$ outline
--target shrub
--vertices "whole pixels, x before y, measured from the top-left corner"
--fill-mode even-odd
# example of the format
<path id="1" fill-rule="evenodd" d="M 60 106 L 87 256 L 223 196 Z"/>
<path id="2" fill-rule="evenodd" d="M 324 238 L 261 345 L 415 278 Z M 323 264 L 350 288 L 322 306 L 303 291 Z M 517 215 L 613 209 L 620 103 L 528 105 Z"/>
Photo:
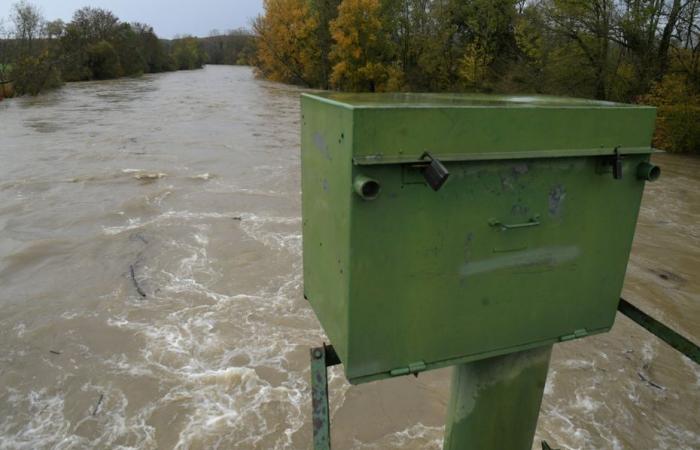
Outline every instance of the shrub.
<path id="1" fill-rule="evenodd" d="M 92 73 L 93 79 L 108 79 L 117 78 L 122 75 L 122 70 L 118 53 L 109 42 L 103 40 L 89 46 L 87 50 L 88 58 L 88 66 Z"/>
<path id="2" fill-rule="evenodd" d="M 201 48 L 198 40 L 191 37 L 187 37 L 173 41 L 172 55 L 177 70 L 190 70 L 202 68 L 206 61 L 206 55 Z"/>
<path id="3" fill-rule="evenodd" d="M 700 152 L 700 94 L 693 86 L 686 74 L 668 74 L 662 80 L 654 85 L 650 93 L 642 98 L 642 102 L 658 107 L 657 129 L 654 138 L 654 146 L 672 152 Z"/>
<path id="4" fill-rule="evenodd" d="M 41 91 L 58 87 L 62 84 L 61 75 L 56 64 L 49 59 L 48 55 L 45 53 L 37 57 L 25 57 L 13 64 L 10 74 L 10 78 L 14 80 L 15 93 L 18 95 L 36 95 Z"/>

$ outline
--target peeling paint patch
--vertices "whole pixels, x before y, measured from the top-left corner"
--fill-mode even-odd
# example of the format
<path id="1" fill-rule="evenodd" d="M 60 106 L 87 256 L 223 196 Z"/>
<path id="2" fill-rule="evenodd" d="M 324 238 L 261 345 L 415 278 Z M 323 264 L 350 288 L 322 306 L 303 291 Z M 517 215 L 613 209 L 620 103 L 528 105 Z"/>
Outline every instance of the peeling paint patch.
<path id="1" fill-rule="evenodd" d="M 521 175 L 526 174 L 529 170 L 529 166 L 525 163 L 521 163 L 523 164 L 518 164 L 513 167 L 513 173 L 517 175 Z"/>
<path id="2" fill-rule="evenodd" d="M 509 175 L 505 175 L 507 176 L 501 176 L 500 178 L 501 186 L 501 190 L 505 192 L 512 191 L 515 189 L 513 176 Z"/>
<path id="3" fill-rule="evenodd" d="M 471 261 L 464 264 L 460 270 L 460 277 L 466 277 L 491 272 L 504 269 L 525 268 L 532 268 L 536 267 L 550 270 L 574 260 L 578 258 L 580 254 L 580 249 L 575 246 L 560 246 L 558 247 L 547 247 L 510 253 L 503 255 L 477 261 Z"/>
<path id="4" fill-rule="evenodd" d="M 564 201 L 566 197 L 566 191 L 564 187 L 559 185 L 553 187 L 550 191 L 549 196 L 549 214 L 552 216 L 560 216 L 562 212 L 563 208 Z"/>
<path id="5" fill-rule="evenodd" d="M 319 151 L 324 157 L 326 159 L 330 161 L 332 158 L 327 144 L 323 136 L 318 132 L 314 134 L 314 143 L 316 147 Z"/>

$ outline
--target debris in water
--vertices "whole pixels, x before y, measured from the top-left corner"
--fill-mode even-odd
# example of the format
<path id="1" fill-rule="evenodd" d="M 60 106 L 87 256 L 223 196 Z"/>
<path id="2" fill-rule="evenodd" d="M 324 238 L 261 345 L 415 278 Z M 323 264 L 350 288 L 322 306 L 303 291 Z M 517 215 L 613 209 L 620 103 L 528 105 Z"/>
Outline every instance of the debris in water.
<path id="1" fill-rule="evenodd" d="M 138 293 L 141 297 L 146 298 L 147 296 L 143 290 L 141 288 L 135 275 L 134 265 L 130 265 L 130 272 L 131 278 L 136 289 Z"/>
<path id="2" fill-rule="evenodd" d="M 236 217 L 232 217 L 232 220 L 237 221 L 241 221 L 243 220 L 242 217 L 238 216 L 234 216 Z"/>
<path id="3" fill-rule="evenodd" d="M 168 175 L 166 173 L 158 172 L 150 172 L 144 171 L 140 169 L 123 169 L 121 173 L 128 174 L 132 174 L 133 178 L 141 181 L 148 182 L 152 182 L 159 179 L 164 178 Z"/>
<path id="4" fill-rule="evenodd" d="M 61 355 L 61 352 L 53 350 L 49 350 L 50 353 L 57 355 Z"/>
<path id="5" fill-rule="evenodd" d="M 162 178 L 166 178 L 167 174 L 160 172 L 142 172 L 134 175 L 133 178 L 141 181 L 148 182 L 152 182 Z"/>
<path id="6" fill-rule="evenodd" d="M 100 394 L 100 396 L 93 410 L 92 415 L 94 416 L 96 415 L 103 400 L 104 396 L 104 394 Z"/>
<path id="7" fill-rule="evenodd" d="M 665 387 L 655 383 L 648 378 L 643 374 L 641 372 L 637 372 L 640 379 L 650 385 L 650 386 L 660 390 L 665 390 Z"/>
<path id="8" fill-rule="evenodd" d="M 668 282 L 675 283 L 679 286 L 686 283 L 686 279 L 679 275 L 667 270 L 663 269 L 648 269 L 651 273 L 657 276 L 661 279 Z"/>
<path id="9" fill-rule="evenodd" d="M 130 240 L 134 241 L 137 240 L 141 241 L 142 242 L 147 245 L 149 243 L 148 240 L 139 233 L 135 233 L 130 236 Z"/>
<path id="10" fill-rule="evenodd" d="M 213 178 L 215 176 L 209 173 L 202 173 L 204 174 L 195 175 L 190 177 L 190 179 L 197 180 L 208 181 Z"/>

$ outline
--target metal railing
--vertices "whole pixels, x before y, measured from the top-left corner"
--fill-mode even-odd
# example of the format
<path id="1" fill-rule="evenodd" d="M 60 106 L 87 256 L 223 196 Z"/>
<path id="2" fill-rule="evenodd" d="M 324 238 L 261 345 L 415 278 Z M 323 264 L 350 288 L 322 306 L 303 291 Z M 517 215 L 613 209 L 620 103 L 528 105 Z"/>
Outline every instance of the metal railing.
<path id="1" fill-rule="evenodd" d="M 311 349 L 311 380 L 312 400 L 313 446 L 314 450 L 331 450 L 330 418 L 327 368 L 341 363 L 340 359 L 332 346 L 324 344 L 323 346 Z M 638 308 L 621 298 L 618 307 L 618 311 L 626 316 L 696 363 L 700 365 L 700 347 L 687 338 L 642 311 Z M 546 442 L 542 442 L 542 450 L 555 450 Z"/>

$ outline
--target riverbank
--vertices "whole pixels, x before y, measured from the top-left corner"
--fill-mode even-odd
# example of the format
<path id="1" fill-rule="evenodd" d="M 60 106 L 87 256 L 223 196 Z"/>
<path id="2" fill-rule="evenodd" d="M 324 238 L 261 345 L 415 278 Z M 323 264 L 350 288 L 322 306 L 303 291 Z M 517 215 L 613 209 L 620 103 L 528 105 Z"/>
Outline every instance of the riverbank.
<path id="1" fill-rule="evenodd" d="M 0 397 L 0 440 L 6 448 L 164 448 L 301 449 L 311 445 L 311 427 L 308 348 L 327 340 L 302 294 L 299 136 L 299 89 L 256 79 L 249 67 L 207 66 L 203 70 L 175 72 L 116 80 L 70 83 L 52 92 L 0 103 L 0 278 L 0 384 L 10 393 Z M 700 370 L 677 353 L 621 316 L 611 333 L 556 346 L 536 436 L 562 449 L 700 449 Z M 695 275 L 700 264 L 700 159 L 681 155 L 656 155 L 664 175 L 646 190 L 623 296 L 699 342 L 700 282 Z M 449 394 L 448 369 L 351 388 L 335 368 L 330 380 L 334 440 L 336 449 L 439 450 Z"/>

